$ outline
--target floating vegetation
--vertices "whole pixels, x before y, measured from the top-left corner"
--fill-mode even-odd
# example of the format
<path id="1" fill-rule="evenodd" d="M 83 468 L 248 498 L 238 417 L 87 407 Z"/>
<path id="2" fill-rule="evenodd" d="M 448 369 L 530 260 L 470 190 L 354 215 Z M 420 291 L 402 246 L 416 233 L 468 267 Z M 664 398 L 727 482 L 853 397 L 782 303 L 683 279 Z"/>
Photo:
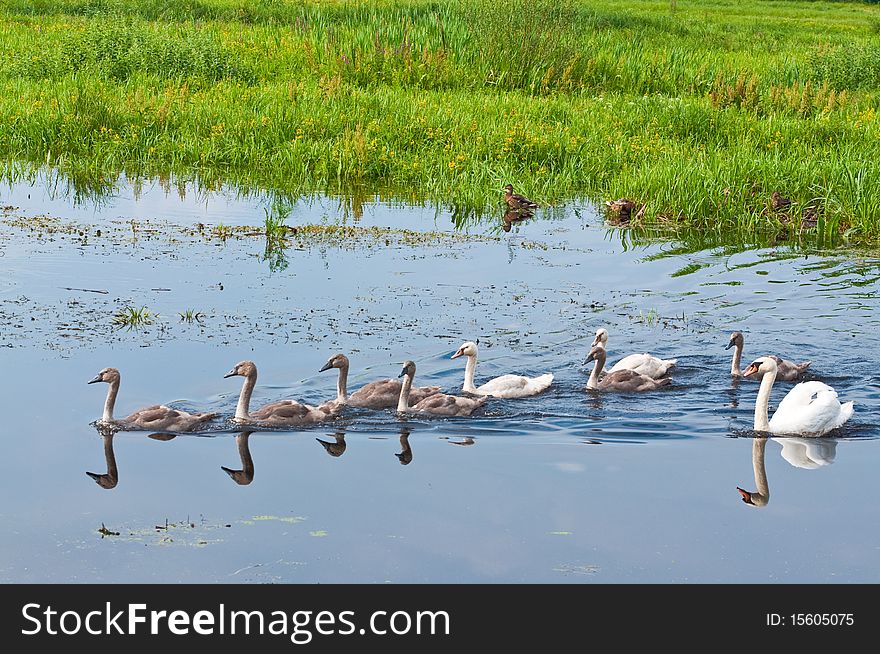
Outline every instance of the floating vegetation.
<path id="1" fill-rule="evenodd" d="M 116 326 L 132 328 L 151 325 L 160 315 L 152 312 L 144 306 L 138 308 L 129 306 L 122 309 L 114 315 L 111 321 Z"/>
<path id="2" fill-rule="evenodd" d="M 195 322 L 201 324 L 201 323 L 205 316 L 202 312 L 197 310 L 192 309 L 188 309 L 182 312 L 178 312 L 181 322 L 191 323 Z"/>

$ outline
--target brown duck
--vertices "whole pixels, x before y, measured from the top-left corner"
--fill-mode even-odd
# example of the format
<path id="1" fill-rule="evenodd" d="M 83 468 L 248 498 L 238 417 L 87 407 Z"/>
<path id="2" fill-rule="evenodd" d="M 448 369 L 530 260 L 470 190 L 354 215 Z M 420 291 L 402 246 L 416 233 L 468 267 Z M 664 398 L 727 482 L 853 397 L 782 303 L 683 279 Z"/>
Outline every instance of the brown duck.
<path id="1" fill-rule="evenodd" d="M 509 208 L 522 213 L 530 213 L 540 206 L 533 201 L 523 196 L 513 192 L 513 187 L 510 183 L 504 186 L 504 199 Z"/>

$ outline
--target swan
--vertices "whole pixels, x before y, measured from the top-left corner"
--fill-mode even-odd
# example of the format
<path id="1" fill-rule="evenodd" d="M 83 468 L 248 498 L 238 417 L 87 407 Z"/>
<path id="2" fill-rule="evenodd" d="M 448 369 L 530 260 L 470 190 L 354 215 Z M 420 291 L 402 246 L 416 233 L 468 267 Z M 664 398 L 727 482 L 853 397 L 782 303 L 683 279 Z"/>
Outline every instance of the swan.
<path id="1" fill-rule="evenodd" d="M 326 441 L 316 437 L 316 439 L 330 456 L 337 457 L 341 456 L 345 451 L 347 446 L 345 440 L 345 436 L 344 432 L 338 432 L 333 435 L 335 441 Z"/>
<path id="2" fill-rule="evenodd" d="M 837 440 L 833 438 L 824 438 L 820 439 L 793 437 L 781 437 L 773 439 L 782 446 L 781 455 L 789 464 L 795 467 L 807 469 L 814 469 L 831 464 L 835 460 Z"/>
<path id="3" fill-rule="evenodd" d="M 350 395 L 347 391 L 347 381 L 350 362 L 346 355 L 339 353 L 330 358 L 327 362 L 318 372 L 322 372 L 336 367 L 339 371 L 337 383 L 337 402 L 359 407 L 379 409 L 396 407 L 399 399 L 402 382 L 398 379 L 389 379 L 379 380 L 368 383 Z M 414 404 L 440 391 L 440 386 L 424 386 L 411 388 L 410 402 Z"/>
<path id="4" fill-rule="evenodd" d="M 409 397 L 417 365 L 412 361 L 406 361 L 402 371 L 399 376 L 404 378 L 399 397 L 397 408 L 398 413 L 406 413 L 425 414 L 441 416 L 469 416 L 476 409 L 484 404 L 488 400 L 488 396 L 481 396 L 475 399 L 438 393 L 432 395 L 413 405 L 409 404 Z"/>
<path id="5" fill-rule="evenodd" d="M 658 379 L 667 375 L 671 368 L 677 364 L 677 359 L 664 360 L 646 353 L 628 355 L 616 363 L 609 369 L 609 373 L 624 370 L 631 370 L 654 379 Z M 591 347 L 599 345 L 607 349 L 608 332 L 604 327 L 597 330 Z"/>
<path id="6" fill-rule="evenodd" d="M 257 378 L 257 369 L 254 362 L 246 360 L 236 364 L 224 377 L 241 376 L 245 377 L 233 420 L 236 424 L 252 424 L 266 426 L 294 426 L 315 424 L 337 416 L 343 405 L 335 401 L 326 402 L 318 406 L 309 405 L 290 400 L 282 400 L 267 404 L 252 412 L 249 411 L 250 400 Z"/>
<path id="7" fill-rule="evenodd" d="M 104 368 L 92 379 L 86 383 L 90 384 L 104 382 L 109 384 L 102 417 L 97 424 L 101 426 L 112 426 L 129 430 L 148 430 L 182 432 L 196 429 L 203 426 L 219 414 L 203 412 L 197 413 L 189 413 L 162 405 L 154 405 L 137 410 L 126 418 L 114 419 L 113 413 L 120 383 L 120 372 L 114 368 Z"/>
<path id="8" fill-rule="evenodd" d="M 812 364 L 808 361 L 799 364 L 774 356 L 778 368 L 777 379 L 788 381 L 796 381 L 806 369 Z M 728 344 L 725 349 L 735 348 L 734 351 L 731 364 L 731 374 L 734 378 L 743 376 L 740 368 L 740 364 L 744 341 L 744 337 L 742 331 L 734 331 L 731 335 Z"/>
<path id="9" fill-rule="evenodd" d="M 476 343 L 468 341 L 462 344 L 459 348 L 450 358 L 454 359 L 461 356 L 466 356 L 467 360 L 464 377 L 463 392 L 479 395 L 489 395 L 501 398 L 519 398 L 533 396 L 545 390 L 551 385 L 553 378 L 553 373 L 548 373 L 535 377 L 529 377 L 511 374 L 507 374 L 494 378 L 478 387 L 474 386 L 474 378 L 478 355 L 478 348 Z"/>
<path id="10" fill-rule="evenodd" d="M 796 434 L 808 436 L 819 436 L 843 425 L 852 415 L 854 408 L 852 400 L 841 405 L 836 391 L 828 385 L 818 381 L 801 382 L 793 387 L 779 404 L 772 418 L 768 420 L 768 407 L 771 390 L 777 375 L 778 367 L 774 357 L 765 356 L 757 359 L 745 369 L 743 376 L 748 377 L 759 373 L 763 374 L 755 406 L 754 421 L 754 431 L 768 432 L 776 434 Z"/>
<path id="11" fill-rule="evenodd" d="M 253 481 L 254 475 L 254 465 L 249 448 L 249 438 L 253 431 L 246 431 L 236 435 L 236 443 L 242 467 L 242 469 L 236 470 L 221 465 L 221 469 L 238 485 L 248 485 Z"/>
<path id="12" fill-rule="evenodd" d="M 587 383 L 587 388 L 593 390 L 642 391 L 653 390 L 671 384 L 671 377 L 666 377 L 655 379 L 628 369 L 610 371 L 601 378 L 599 378 L 606 360 L 606 350 L 600 345 L 594 345 L 584 363 L 595 361 L 594 367 Z"/>
<path id="13" fill-rule="evenodd" d="M 403 429 L 400 434 L 399 439 L 401 447 L 401 453 L 394 453 L 401 465 L 407 465 L 412 462 L 413 456 L 412 451 L 408 439 L 410 432 L 408 429 Z"/>
<path id="14" fill-rule="evenodd" d="M 768 438 L 754 438 L 752 445 L 752 460 L 755 483 L 758 490 L 751 492 L 737 486 L 736 488 L 739 492 L 744 503 L 760 508 L 765 506 L 769 503 L 770 496 L 765 467 L 765 449 Z"/>
<path id="15" fill-rule="evenodd" d="M 103 442 L 104 452 L 107 469 L 107 473 L 96 473 L 86 471 L 86 475 L 95 481 L 100 486 L 105 489 L 111 489 L 115 488 L 118 482 L 118 471 L 113 446 L 114 431 L 107 429 L 102 429 L 101 434 Z"/>

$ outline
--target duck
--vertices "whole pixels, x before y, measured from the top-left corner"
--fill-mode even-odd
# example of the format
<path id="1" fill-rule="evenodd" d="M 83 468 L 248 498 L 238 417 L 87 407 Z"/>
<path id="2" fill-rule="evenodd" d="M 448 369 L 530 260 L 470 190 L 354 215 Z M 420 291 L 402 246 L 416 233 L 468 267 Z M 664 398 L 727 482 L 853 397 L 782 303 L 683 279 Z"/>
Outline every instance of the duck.
<path id="1" fill-rule="evenodd" d="M 800 378 L 811 364 L 811 360 L 800 363 L 795 363 L 791 361 L 783 359 L 774 355 L 772 355 L 777 364 L 777 379 L 785 381 L 795 381 Z M 731 364 L 731 375 L 734 377 L 742 377 L 743 373 L 740 369 L 740 365 L 744 342 L 744 334 L 740 331 L 735 331 L 731 333 L 728 344 L 725 349 L 735 348 L 734 351 Z"/>
<path id="2" fill-rule="evenodd" d="M 248 485 L 253 481 L 254 475 L 254 465 L 249 448 L 249 438 L 253 431 L 245 431 L 236 435 L 236 443 L 242 467 L 243 468 L 236 470 L 221 465 L 221 469 L 238 485 Z"/>
<path id="3" fill-rule="evenodd" d="M 417 403 L 410 405 L 409 396 L 416 370 L 416 365 L 413 361 L 409 360 L 404 363 L 403 368 L 399 376 L 404 378 L 399 397 L 397 408 L 398 413 L 405 414 L 420 414 L 451 417 L 458 416 L 469 416 L 478 408 L 487 402 L 488 396 L 484 395 L 477 398 L 471 398 L 440 393 L 433 394 Z"/>
<path id="4" fill-rule="evenodd" d="M 370 382 L 353 393 L 349 395 L 347 391 L 347 381 L 350 362 L 345 354 L 339 353 L 332 356 L 318 372 L 321 372 L 335 368 L 339 370 L 336 402 L 357 407 L 377 409 L 396 408 L 399 399 L 402 382 L 398 379 L 386 379 Z M 440 391 L 440 386 L 412 387 L 409 401 L 414 404 Z"/>
<path id="5" fill-rule="evenodd" d="M 654 379 L 665 377 L 677 363 L 677 359 L 662 359 L 647 353 L 627 355 L 612 366 L 608 372 L 610 373 L 628 369 Z M 591 348 L 598 345 L 607 350 L 608 331 L 604 328 L 598 328 Z"/>
<path id="6" fill-rule="evenodd" d="M 119 389 L 121 377 L 119 370 L 115 368 L 109 367 L 101 370 L 88 384 L 103 382 L 109 385 L 102 416 L 97 422 L 97 426 L 111 426 L 119 429 L 130 430 L 143 430 L 181 432 L 193 431 L 203 427 L 220 414 L 212 412 L 204 412 L 190 413 L 163 405 L 154 405 L 142 408 L 124 418 L 118 419 L 114 418 L 113 413 Z"/>
<path id="7" fill-rule="evenodd" d="M 587 383 L 587 389 L 594 390 L 607 390 L 636 392 L 653 390 L 670 385 L 672 381 L 672 377 L 663 377 L 656 379 L 629 369 L 621 369 L 607 372 L 604 376 L 600 377 L 605 364 L 607 353 L 601 343 L 593 346 L 584 363 L 595 361 L 593 369 Z"/>
<path id="8" fill-rule="evenodd" d="M 551 384 L 555 376 L 551 373 L 546 373 L 536 377 L 530 377 L 512 374 L 506 374 L 492 379 L 477 387 L 473 384 L 478 355 L 478 345 L 472 341 L 466 341 L 449 358 L 455 359 L 461 356 L 467 356 L 462 392 L 478 395 L 489 395 L 500 398 L 520 398 L 534 396 L 546 390 Z"/>
<path id="9" fill-rule="evenodd" d="M 815 381 L 801 382 L 794 386 L 781 401 L 772 417 L 768 421 L 768 407 L 770 394 L 778 372 L 778 365 L 772 356 L 764 356 L 757 359 L 748 366 L 742 375 L 747 378 L 759 374 L 763 375 L 756 400 L 754 416 L 754 430 L 760 432 L 809 436 L 820 436 L 840 427 L 848 421 L 854 412 L 854 401 L 841 403 L 835 390 L 823 382 Z"/>
<path id="10" fill-rule="evenodd" d="M 337 417 L 343 405 L 334 400 L 315 406 L 310 405 L 291 400 L 282 400 L 269 403 L 252 412 L 249 409 L 250 399 L 257 380 L 257 368 L 253 361 L 245 360 L 236 364 L 224 377 L 241 376 L 245 378 L 239 398 L 233 422 L 240 424 L 248 424 L 264 426 L 304 426 L 319 423 Z"/>
<path id="11" fill-rule="evenodd" d="M 507 184 L 503 187 L 504 193 L 504 199 L 508 207 L 522 214 L 530 214 L 541 205 L 521 195 L 514 193 L 512 184 Z"/>

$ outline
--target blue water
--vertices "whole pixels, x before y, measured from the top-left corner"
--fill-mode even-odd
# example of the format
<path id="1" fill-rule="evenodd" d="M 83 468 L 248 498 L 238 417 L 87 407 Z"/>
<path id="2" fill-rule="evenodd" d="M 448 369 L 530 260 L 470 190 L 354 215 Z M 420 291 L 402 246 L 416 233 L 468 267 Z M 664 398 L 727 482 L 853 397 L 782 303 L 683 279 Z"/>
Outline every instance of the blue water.
<path id="1" fill-rule="evenodd" d="M 448 208 L 364 202 L 315 197 L 295 203 L 287 224 L 352 224 L 424 231 L 425 241 L 368 238 L 294 244 L 285 251 L 286 267 L 271 266 L 261 236 L 205 237 L 215 225 L 261 225 L 268 200 L 261 195 L 147 185 L 137 193 L 125 184 L 99 202 L 78 200 L 41 178 L 0 187 L 0 236 L 0 358 L 4 371 L 0 404 L 6 426 L 0 580 L 8 582 L 551 582 L 556 583 L 879 582 L 878 435 L 878 255 L 854 250 L 817 251 L 749 246 L 685 247 L 672 240 L 630 241 L 631 235 L 605 227 L 591 206 L 561 206 L 503 232 L 492 217 L 457 228 Z M 252 405 L 287 397 L 315 403 L 335 396 L 335 371 L 317 372 L 333 353 L 343 351 L 351 358 L 350 390 L 369 380 L 397 376 L 405 358 L 418 362 L 416 381 L 460 393 L 464 363 L 449 357 L 464 340 L 480 340 L 477 382 L 508 372 L 556 375 L 551 390 L 535 398 L 491 401 L 471 418 L 402 420 L 391 412 L 348 409 L 339 421 L 303 430 L 255 432 L 243 440 L 223 418 L 202 433 L 160 441 L 142 432 L 119 432 L 107 443 L 91 423 L 100 416 L 106 386 L 85 384 L 104 366 L 118 367 L 122 375 L 117 415 L 157 402 L 232 415 L 242 379 L 222 377 L 239 359 L 255 360 L 260 376 Z M 823 380 L 856 405 L 855 417 L 834 437 L 806 443 L 769 439 L 762 462 L 753 458 L 752 414 L 758 384 L 731 381 L 728 337 L 735 328 L 746 332 L 744 366 L 762 353 L 813 361 L 809 377 Z M 610 330 L 609 361 L 642 350 L 680 361 L 669 389 L 636 395 L 586 392 L 584 358 L 598 326 Z M 141 329 L 114 329 L 110 317 L 125 305 L 146 306 L 159 317 Z M 756 491 L 755 470 L 763 467 L 771 495 L 765 507 L 745 505 L 736 486 Z M 85 473 L 107 473 L 106 444 L 115 456 L 116 473 L 104 489 Z M 344 434 L 345 450 L 332 457 L 318 441 Z M 190 325 L 177 315 L 191 308 L 204 314 Z M 772 394 L 771 411 L 789 386 L 780 382 Z M 220 466 L 241 471 L 235 481 Z"/>

